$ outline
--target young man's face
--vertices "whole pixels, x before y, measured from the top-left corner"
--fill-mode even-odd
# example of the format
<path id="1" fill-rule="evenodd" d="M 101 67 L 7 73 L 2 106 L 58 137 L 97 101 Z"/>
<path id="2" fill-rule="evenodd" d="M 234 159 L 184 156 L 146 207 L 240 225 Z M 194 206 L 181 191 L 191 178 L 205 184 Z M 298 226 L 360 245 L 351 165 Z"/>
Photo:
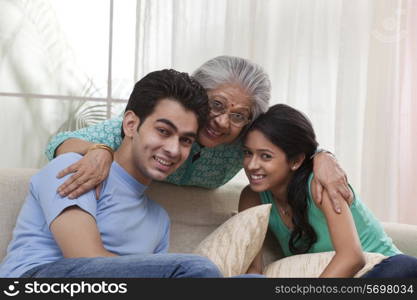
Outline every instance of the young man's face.
<path id="1" fill-rule="evenodd" d="M 144 184 L 148 184 L 153 180 L 162 180 L 175 171 L 188 157 L 192 145 L 196 138 L 198 129 L 198 123 L 196 114 L 190 110 L 186 110 L 179 102 L 168 98 L 159 100 L 152 113 L 141 124 L 138 131 L 132 132 L 131 162 L 133 166 L 133 171 L 137 178 Z"/>

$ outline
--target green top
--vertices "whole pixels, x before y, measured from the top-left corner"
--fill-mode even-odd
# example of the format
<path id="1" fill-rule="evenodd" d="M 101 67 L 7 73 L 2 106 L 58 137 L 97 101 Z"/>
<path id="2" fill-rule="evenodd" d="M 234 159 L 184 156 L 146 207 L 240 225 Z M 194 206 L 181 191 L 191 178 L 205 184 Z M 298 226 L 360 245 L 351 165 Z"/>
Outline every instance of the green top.
<path id="1" fill-rule="evenodd" d="M 401 253 L 393 243 L 391 239 L 387 236 L 379 222 L 368 208 L 361 202 L 359 198 L 351 188 L 354 195 L 354 200 L 350 208 L 356 227 L 363 251 L 380 253 L 386 256 L 392 256 Z M 307 253 L 313 253 L 330 251 L 334 251 L 325 215 L 316 205 L 312 197 L 310 187 L 313 174 L 311 174 L 308 181 L 308 192 L 307 196 L 308 218 L 309 222 L 316 232 L 317 240 L 315 244 L 314 243 Z M 270 228 L 278 240 L 285 256 L 289 256 L 293 255 L 289 249 L 289 243 L 291 232 L 283 222 L 278 212 L 274 198 L 270 191 L 260 192 L 260 196 L 262 204 L 272 203 L 272 208 L 269 223 Z"/>
<path id="2" fill-rule="evenodd" d="M 203 147 L 197 143 L 193 143 L 188 159 L 172 174 L 164 181 L 178 185 L 187 186 L 197 186 L 211 189 L 219 187 L 223 185 L 233 178 L 241 170 L 243 156 L 242 154 L 241 143 L 224 144 L 211 148 L 207 148 Z M 82 139 L 90 142 L 106 144 L 115 150 L 120 146 L 122 140 L 121 135 L 122 117 L 117 117 L 89 127 L 83 128 L 77 131 L 71 132 L 62 132 L 53 137 L 49 143 L 46 150 L 46 154 L 49 160 L 53 159 L 56 148 L 67 139 L 72 138 Z M 199 158 L 195 159 L 199 154 Z"/>

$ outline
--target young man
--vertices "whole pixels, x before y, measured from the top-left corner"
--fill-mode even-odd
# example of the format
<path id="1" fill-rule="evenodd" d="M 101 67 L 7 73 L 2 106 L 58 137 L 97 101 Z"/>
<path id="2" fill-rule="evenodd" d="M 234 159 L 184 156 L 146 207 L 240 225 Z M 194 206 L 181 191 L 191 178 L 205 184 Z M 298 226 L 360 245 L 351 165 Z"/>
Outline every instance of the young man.
<path id="1" fill-rule="evenodd" d="M 0 267 L 0 277 L 219 277 L 220 273 L 215 265 L 205 258 L 194 255 L 178 254 L 167 254 L 169 235 L 169 218 L 165 211 L 143 193 L 152 180 L 162 180 L 174 171 L 186 160 L 199 128 L 208 114 L 206 91 L 186 74 L 169 69 L 150 73 L 136 84 L 126 107 L 122 130 L 123 143 L 114 154 L 114 159 L 108 179 L 104 181 L 98 202 L 93 191 L 72 200 L 58 195 L 57 188 L 66 178 L 56 179 L 56 173 L 79 159 L 80 154 L 70 153 L 59 156 L 31 178 L 30 191 L 20 213 L 6 257 Z"/>

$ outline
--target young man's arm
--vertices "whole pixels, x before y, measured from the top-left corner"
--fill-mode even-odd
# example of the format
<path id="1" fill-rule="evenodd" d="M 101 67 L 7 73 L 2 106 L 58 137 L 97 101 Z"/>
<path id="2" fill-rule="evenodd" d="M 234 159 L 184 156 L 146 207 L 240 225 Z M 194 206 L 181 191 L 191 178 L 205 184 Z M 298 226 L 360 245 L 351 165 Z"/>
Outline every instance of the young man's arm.
<path id="1" fill-rule="evenodd" d="M 106 250 L 103 245 L 100 233 L 97 227 L 95 219 L 88 213 L 76 206 L 72 206 L 65 209 L 50 225 L 50 229 L 65 258 L 90 257 L 100 257 L 117 256 L 117 255 Z"/>
<path id="2" fill-rule="evenodd" d="M 67 197 L 61 197 L 57 192 L 58 187 L 69 176 L 62 178 L 55 178 L 58 171 L 77 161 L 82 156 L 74 153 L 70 153 L 60 156 L 49 163 L 37 174 L 33 177 L 31 183 L 33 187 L 31 191 L 34 197 L 38 200 L 44 216 L 46 223 L 63 254 L 66 258 L 85 257 L 114 256 L 115 254 L 108 252 L 103 245 L 96 221 L 97 207 L 98 203 L 96 199 L 93 190 L 77 198 L 72 200 Z"/>

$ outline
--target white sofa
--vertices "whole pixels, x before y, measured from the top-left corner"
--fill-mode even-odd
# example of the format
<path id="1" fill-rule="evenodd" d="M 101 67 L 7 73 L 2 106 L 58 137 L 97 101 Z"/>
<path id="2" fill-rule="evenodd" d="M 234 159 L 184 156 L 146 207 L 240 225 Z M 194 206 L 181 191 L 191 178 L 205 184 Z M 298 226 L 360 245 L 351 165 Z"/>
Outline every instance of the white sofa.
<path id="1" fill-rule="evenodd" d="M 170 252 L 192 252 L 199 243 L 211 232 L 236 212 L 240 192 L 243 186 L 232 184 L 228 184 L 215 190 L 190 187 L 181 187 L 169 184 L 154 182 L 148 190 L 148 194 L 168 211 L 171 218 L 172 226 Z M 28 189 L 29 178 L 38 170 L 34 169 L 0 169 L 0 262 L 5 255 L 7 246 L 12 236 L 12 232 L 21 206 L 25 199 Z M 385 230 L 393 239 L 398 248 L 407 254 L 417 256 L 417 226 L 394 223 L 384 223 Z M 265 257 L 266 263 L 281 257 L 279 248 L 272 238 L 267 238 L 267 253 Z"/>

